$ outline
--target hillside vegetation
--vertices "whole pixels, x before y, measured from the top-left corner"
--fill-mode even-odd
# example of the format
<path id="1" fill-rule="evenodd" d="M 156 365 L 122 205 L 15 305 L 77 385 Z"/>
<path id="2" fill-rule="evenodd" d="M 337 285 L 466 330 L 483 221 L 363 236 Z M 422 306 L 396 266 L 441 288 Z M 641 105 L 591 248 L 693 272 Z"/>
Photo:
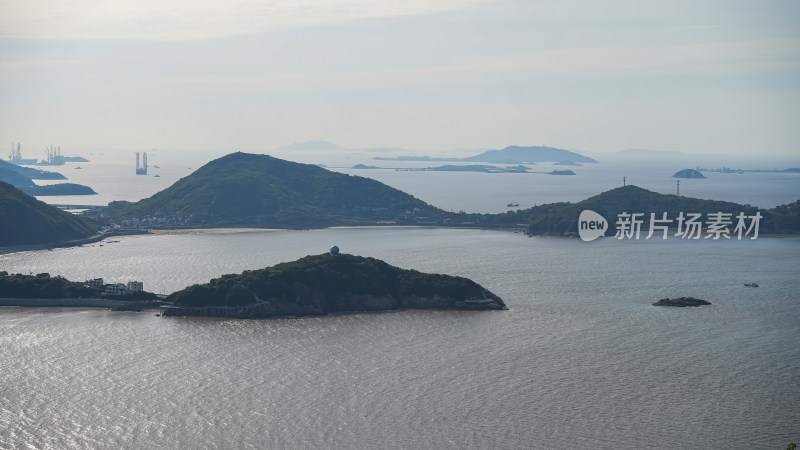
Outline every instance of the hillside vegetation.
<path id="1" fill-rule="evenodd" d="M 505 309 L 503 301 L 467 278 L 436 274 L 426 274 L 413 270 L 400 269 L 377 259 L 348 255 L 321 254 L 258 270 L 246 271 L 238 275 L 226 275 L 201 285 L 194 285 L 170 295 L 166 300 L 180 306 L 245 306 L 258 300 L 271 302 L 277 315 L 308 315 L 347 311 L 370 311 L 408 308 Z M 463 302 L 475 298 L 492 300 L 484 303 Z"/>
<path id="2" fill-rule="evenodd" d="M 93 235 L 99 230 L 99 226 L 93 221 L 67 213 L 36 199 L 7 183 L 0 182 L 0 246 L 9 246 L 54 243 L 85 238 Z"/>
<path id="3" fill-rule="evenodd" d="M 797 203 L 768 210 L 759 209 L 752 206 L 723 201 L 707 200 L 653 192 L 633 185 L 610 190 L 577 203 L 556 203 L 542 205 L 512 213 L 515 221 L 530 222 L 527 232 L 531 235 L 567 235 L 578 232 L 578 218 L 582 210 L 591 210 L 597 212 L 608 220 L 610 226 L 605 235 L 614 235 L 616 231 L 616 221 L 620 213 L 644 213 L 645 224 L 649 223 L 650 213 L 655 213 L 658 220 L 665 211 L 672 227 L 677 227 L 676 219 L 680 213 L 701 213 L 705 221 L 708 213 L 730 213 L 734 219 L 741 211 L 748 217 L 760 212 L 762 216 L 759 227 L 759 234 L 774 233 L 800 233 L 800 218 L 797 214 Z"/>
<path id="4" fill-rule="evenodd" d="M 191 224 L 202 226 L 243 226 L 307 228 L 372 221 L 390 220 L 414 208 L 433 211 L 437 209 L 410 195 L 372 179 L 332 172 L 318 166 L 287 161 L 265 155 L 236 152 L 212 161 L 168 188 L 148 198 L 135 203 L 111 202 L 107 213 L 118 219 L 151 216 L 181 215 Z"/>

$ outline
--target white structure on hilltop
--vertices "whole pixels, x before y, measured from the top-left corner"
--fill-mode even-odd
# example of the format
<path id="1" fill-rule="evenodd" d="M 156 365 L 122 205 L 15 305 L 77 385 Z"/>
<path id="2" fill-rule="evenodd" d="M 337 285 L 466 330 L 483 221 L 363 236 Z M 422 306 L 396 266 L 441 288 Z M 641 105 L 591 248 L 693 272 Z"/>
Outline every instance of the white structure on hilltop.
<path id="1" fill-rule="evenodd" d="M 143 291 L 143 282 L 137 281 L 129 281 L 127 284 L 127 289 L 131 292 L 139 292 Z"/>

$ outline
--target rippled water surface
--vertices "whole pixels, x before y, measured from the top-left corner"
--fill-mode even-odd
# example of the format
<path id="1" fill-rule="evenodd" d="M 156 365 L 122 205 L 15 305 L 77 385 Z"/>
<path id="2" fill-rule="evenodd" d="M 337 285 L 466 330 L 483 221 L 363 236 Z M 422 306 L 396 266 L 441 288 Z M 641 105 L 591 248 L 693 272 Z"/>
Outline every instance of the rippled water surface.
<path id="1" fill-rule="evenodd" d="M 325 250 L 335 243 L 345 252 L 380 258 L 401 267 L 470 277 L 502 297 L 511 309 L 497 312 L 407 311 L 294 319 L 252 320 L 162 318 L 150 313 L 113 312 L 99 309 L 0 308 L 0 448 L 317 448 L 781 448 L 800 439 L 800 238 L 760 238 L 754 241 L 595 241 L 531 238 L 509 232 L 418 229 L 335 229 L 304 232 L 287 231 L 119 238 L 85 247 L 0 255 L 0 270 L 28 273 L 45 271 L 78 280 L 101 276 L 110 281 L 143 280 L 148 291 L 167 292 L 226 273 L 258 268 Z M 700 308 L 659 308 L 650 305 L 661 297 L 686 295 L 707 299 L 714 305 Z M 760 288 L 742 287 L 753 280 Z"/>

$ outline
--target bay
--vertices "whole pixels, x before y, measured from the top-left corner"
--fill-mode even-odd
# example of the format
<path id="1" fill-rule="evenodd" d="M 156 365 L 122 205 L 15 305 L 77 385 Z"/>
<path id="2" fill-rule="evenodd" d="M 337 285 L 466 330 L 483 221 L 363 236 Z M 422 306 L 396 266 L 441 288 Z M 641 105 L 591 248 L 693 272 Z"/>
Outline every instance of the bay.
<path id="1" fill-rule="evenodd" d="M 511 309 L 497 312 L 413 311 L 270 320 L 246 320 L 163 318 L 146 313 L 46 308 L 0 308 L 0 341 L 4 354 L 0 367 L 0 447 L 91 448 L 423 448 L 780 448 L 796 439 L 800 419 L 799 346 L 800 239 L 775 237 L 752 240 L 598 240 L 590 243 L 569 239 L 533 238 L 501 231 L 400 228 L 273 231 L 118 238 L 83 247 L 0 255 L 0 271 L 35 273 L 44 271 L 78 280 L 102 276 L 108 281 L 142 280 L 149 291 L 168 292 L 227 273 L 263 267 L 339 246 L 343 252 L 379 258 L 401 267 L 470 277 L 503 298 Z M 650 304 L 660 298 L 686 295 L 707 299 L 713 305 L 700 308 L 657 308 Z M 746 288 L 742 283 L 754 281 L 762 287 Z"/>

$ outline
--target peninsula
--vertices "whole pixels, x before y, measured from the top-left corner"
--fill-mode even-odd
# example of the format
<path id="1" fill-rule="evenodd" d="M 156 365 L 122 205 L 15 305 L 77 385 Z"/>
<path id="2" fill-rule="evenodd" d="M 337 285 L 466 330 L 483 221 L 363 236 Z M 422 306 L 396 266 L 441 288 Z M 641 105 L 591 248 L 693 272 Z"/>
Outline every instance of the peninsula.
<path id="1" fill-rule="evenodd" d="M 59 276 L 51 277 L 49 273 L 40 273 L 36 275 L 9 274 L 5 271 L 0 271 L 0 306 L 47 307 L 98 307 L 111 308 L 115 310 L 129 310 L 158 309 L 162 303 L 156 294 L 140 290 L 132 291 L 122 284 L 102 285 L 102 279 L 83 282 L 71 281 Z"/>
<path id="2" fill-rule="evenodd" d="M 97 193 L 87 186 L 71 183 L 59 183 L 48 185 L 38 185 L 33 182 L 34 179 L 48 180 L 67 179 L 62 174 L 55 172 L 49 172 L 31 168 L 23 167 L 0 160 L 0 181 L 8 183 L 18 188 L 29 195 L 38 196 L 71 195 L 92 195 Z"/>

